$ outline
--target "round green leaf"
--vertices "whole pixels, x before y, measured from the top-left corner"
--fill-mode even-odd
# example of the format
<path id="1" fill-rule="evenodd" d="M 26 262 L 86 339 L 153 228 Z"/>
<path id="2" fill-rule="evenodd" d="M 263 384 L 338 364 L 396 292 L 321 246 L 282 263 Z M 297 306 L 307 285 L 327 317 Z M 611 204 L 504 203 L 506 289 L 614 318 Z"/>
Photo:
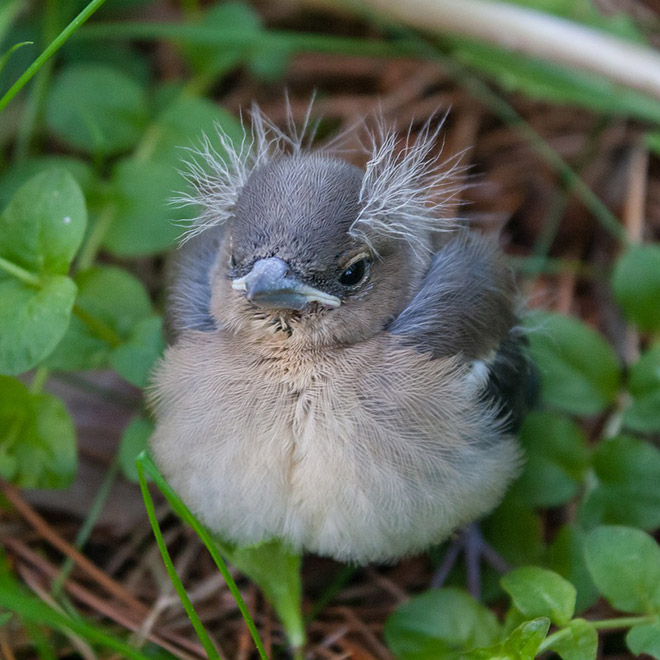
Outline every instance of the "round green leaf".
<path id="1" fill-rule="evenodd" d="M 637 528 L 613 527 L 599 527 L 588 534 L 585 545 L 585 555 L 587 566 L 597 587 L 606 599 L 617 609 L 624 612 L 639 613 L 650 613 L 658 610 L 660 606 L 660 548 L 652 537 Z"/>
<path id="2" fill-rule="evenodd" d="M 254 50 L 254 44 L 261 29 L 261 20 L 259 14 L 244 3 L 231 1 L 214 5 L 202 15 L 202 19 L 195 24 L 205 29 L 231 30 L 238 34 L 245 34 L 245 44 L 243 48 L 234 46 L 230 48 L 225 47 L 221 44 L 210 46 L 189 45 L 183 50 L 193 66 L 198 72 L 216 77 L 230 70 L 249 57 Z"/>
<path id="3" fill-rule="evenodd" d="M 57 137 L 69 145 L 86 153 L 108 155 L 117 154 L 134 146 L 144 130 L 149 118 L 146 96 L 140 85 L 131 78 L 117 69 L 97 64 L 76 64 L 65 68 L 56 79 L 47 102 L 46 117 L 49 129 Z"/>
<path id="4" fill-rule="evenodd" d="M 660 390 L 660 343 L 653 347 L 642 354 L 637 362 L 630 368 L 629 387 L 631 394 L 635 397 L 640 397 Z"/>
<path id="5" fill-rule="evenodd" d="M 69 324 L 71 311 L 76 297 L 76 287 L 72 280 L 64 276 L 56 276 L 44 279 L 40 289 L 33 288 L 13 278 L 5 277 L 0 273 L 0 373 L 9 374 L 17 374 L 27 371 L 35 366 L 50 354 L 64 335 Z"/>
<path id="6" fill-rule="evenodd" d="M 584 553 L 585 533 L 578 527 L 571 525 L 565 525 L 561 529 L 548 549 L 548 567 L 569 581 L 577 589 L 576 604 L 576 611 L 581 612 L 595 603 L 598 599 L 599 593 L 594 584 L 585 562 Z"/>
<path id="7" fill-rule="evenodd" d="M 47 170 L 33 177 L 19 188 L 0 218 L 0 256 L 35 274 L 65 274 L 80 245 L 86 229 L 87 217 L 84 197 L 79 185 L 67 171 L 61 168 Z"/>
<path id="8" fill-rule="evenodd" d="M 511 492 L 519 499 L 523 500 L 535 507 L 550 507 L 560 505 L 571 499 L 578 489 L 589 461 L 589 454 L 583 432 L 568 418 L 552 413 L 532 412 L 525 419 L 520 435 L 521 442 L 525 449 L 526 460 L 524 472 L 514 485 Z"/>
<path id="9" fill-rule="evenodd" d="M 632 525 L 651 530 L 660 526 L 660 451 L 650 443 L 634 438 L 624 436 L 611 439 L 601 443 L 594 457 L 593 465 L 597 479 L 595 486 L 589 491 L 580 508 L 580 519 L 584 525 L 590 527 L 600 524 L 621 524 Z"/>
<path id="10" fill-rule="evenodd" d="M 529 328 L 530 351 L 540 370 L 542 385 L 542 397 L 548 405 L 577 415 L 595 415 L 603 411 L 615 398 L 619 389 L 620 369 L 615 353 L 600 335 L 576 319 L 549 313 L 534 313 L 526 322 Z"/>
<path id="11" fill-rule="evenodd" d="M 561 635 L 549 648 L 554 651 L 564 660 L 595 660 L 597 656 L 598 642 L 598 633 L 591 623 L 583 619 L 574 619 L 561 631 Z"/>
<path id="12" fill-rule="evenodd" d="M 67 332 L 45 363 L 48 368 L 60 370 L 75 370 L 104 368 L 108 366 L 112 350 L 129 340 L 135 326 L 151 315 L 151 302 L 142 284 L 127 271 L 114 267 L 96 267 L 75 276 L 79 291 L 77 302 L 78 313 L 73 315 Z"/>
<path id="13" fill-rule="evenodd" d="M 500 627 L 493 613 L 465 592 L 454 588 L 445 588 L 426 592 L 401 606 L 386 622 L 385 637 L 389 647 L 400 660 L 427 660 L 431 658 L 458 658 L 460 652 L 494 643 L 499 635 Z"/>
<path id="14" fill-rule="evenodd" d="M 77 305 L 88 314 L 106 324 L 124 340 L 128 340 L 135 325 L 140 321 L 151 315 L 151 302 L 148 294 L 141 282 L 127 271 L 117 267 L 103 266 L 92 268 L 77 275 L 76 282 L 80 290 Z"/>
<path id="15" fill-rule="evenodd" d="M 0 453 L 12 456 L 15 462 L 13 473 L 7 476 L 15 484 L 25 488 L 60 488 L 68 486 L 75 475 L 77 458 L 74 425 L 62 401 L 50 394 L 32 394 L 19 382 L 9 377 L 0 377 L 0 427 L 5 430 Z"/>
<path id="16" fill-rule="evenodd" d="M 175 224 L 175 220 L 182 218 L 187 214 L 180 209 L 173 208 L 169 201 L 177 190 L 181 190 L 186 186 L 183 178 L 170 163 L 165 162 L 139 161 L 135 159 L 127 159 L 118 163 L 113 173 L 112 183 L 117 207 L 117 212 L 105 237 L 104 246 L 113 253 L 120 256 L 136 256 L 152 254 L 165 250 L 174 244 L 182 229 Z"/>
<path id="17" fill-rule="evenodd" d="M 56 156 L 50 155 L 45 155 L 25 160 L 20 163 L 14 164 L 0 176 L 0 209 L 4 208 L 10 201 L 15 192 L 32 177 L 47 170 L 56 169 L 65 170 L 71 174 L 84 192 L 90 188 L 95 175 L 90 164 L 82 160 L 72 157 L 60 155 Z"/>
<path id="18" fill-rule="evenodd" d="M 654 623 L 638 625 L 631 628 L 626 637 L 626 642 L 632 653 L 636 655 L 647 654 L 656 659 L 660 659 L 660 623 L 656 622 Z"/>
<path id="19" fill-rule="evenodd" d="M 487 540 L 504 559 L 512 565 L 517 566 L 540 562 L 544 549 L 542 526 L 540 517 L 530 506 L 527 502 L 518 499 L 513 492 L 506 497 L 498 508 L 480 524 Z"/>
<path id="20" fill-rule="evenodd" d="M 501 580 L 502 587 L 509 593 L 516 608 L 528 618 L 548 617 L 555 625 L 560 626 L 566 625 L 571 619 L 574 613 L 576 597 L 576 589 L 572 584 L 556 573 L 547 569 L 533 566 L 517 568 L 503 576 Z"/>
<path id="21" fill-rule="evenodd" d="M 214 138 L 220 128 L 235 144 L 240 144 L 244 136 L 244 130 L 240 122 L 231 114 L 216 104 L 204 99 L 187 95 L 178 89 L 161 89 L 161 97 L 173 96 L 158 115 L 155 122 L 158 139 L 154 141 L 152 153 L 147 154 L 149 161 L 169 164 L 173 169 L 181 169 L 184 162 L 193 156 L 188 149 L 199 145 L 203 135 L 208 136 L 222 154 L 221 147 Z M 179 191 L 183 182 L 181 181 L 178 187 Z"/>
<path id="22" fill-rule="evenodd" d="M 110 365 L 125 379 L 138 387 L 145 387 L 148 383 L 150 373 L 155 362 L 165 349 L 165 343 L 163 335 L 163 324 L 162 317 L 150 317 L 136 323 L 127 342 L 117 347 L 110 356 Z"/>
<path id="23" fill-rule="evenodd" d="M 479 648 L 469 652 L 460 654 L 460 660 L 534 660 L 537 656 L 539 648 L 546 636 L 550 625 L 550 620 L 546 618 L 539 618 L 531 621 L 524 621 L 509 634 L 505 640 L 497 644 L 484 648 Z M 442 656 L 443 660 L 447 656 Z"/>
<path id="24" fill-rule="evenodd" d="M 638 325 L 641 329 L 649 331 L 656 331 L 660 329 L 660 245 L 644 245 L 630 248 L 619 259 L 615 267 L 612 280 L 615 297 L 629 319 Z"/>
<path id="25" fill-rule="evenodd" d="M 652 433 L 660 431 L 660 388 L 658 391 L 645 395 L 633 399 L 630 406 L 625 411 L 623 417 L 623 423 L 626 428 L 641 433 Z"/>
<path id="26" fill-rule="evenodd" d="M 623 423 L 629 429 L 643 433 L 651 433 L 660 431 L 660 344 L 645 352 L 631 368 L 629 382 L 629 389 L 632 396 L 631 405 L 624 411 Z"/>

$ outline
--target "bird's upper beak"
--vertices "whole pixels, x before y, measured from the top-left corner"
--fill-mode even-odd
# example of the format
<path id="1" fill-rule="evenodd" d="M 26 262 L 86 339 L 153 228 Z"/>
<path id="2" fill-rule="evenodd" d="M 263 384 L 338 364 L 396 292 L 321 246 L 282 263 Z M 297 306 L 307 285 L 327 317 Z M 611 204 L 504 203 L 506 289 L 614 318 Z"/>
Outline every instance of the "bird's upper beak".
<path id="1" fill-rule="evenodd" d="M 256 261 L 248 275 L 232 280 L 232 288 L 239 291 L 245 291 L 248 300 L 261 307 L 298 310 L 302 310 L 306 305 L 312 302 L 317 302 L 330 307 L 338 307 L 341 303 L 340 299 L 303 283 L 292 273 L 288 264 L 277 256 Z"/>

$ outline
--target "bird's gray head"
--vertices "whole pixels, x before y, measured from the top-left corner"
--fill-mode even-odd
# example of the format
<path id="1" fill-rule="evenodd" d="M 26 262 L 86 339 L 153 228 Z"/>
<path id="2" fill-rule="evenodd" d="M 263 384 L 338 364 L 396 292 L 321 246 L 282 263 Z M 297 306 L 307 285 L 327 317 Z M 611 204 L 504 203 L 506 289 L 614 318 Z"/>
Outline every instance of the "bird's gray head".
<path id="1" fill-rule="evenodd" d="M 207 230 L 222 227 L 222 238 L 211 276 L 211 313 L 219 325 L 257 340 L 269 335 L 285 341 L 319 344 L 352 344 L 380 332 L 410 300 L 428 266 L 433 231 L 446 230 L 448 222 L 438 218 L 439 203 L 433 202 L 429 186 L 448 194 L 446 169 L 440 174 L 436 157 L 429 156 L 437 135 L 428 131 L 416 142 L 407 144 L 402 152 L 396 150 L 393 134 L 381 132 L 365 171 L 325 152 L 303 150 L 300 139 L 277 131 L 258 113 L 253 113 L 251 148 L 237 153 L 223 135 L 219 136 L 230 158 L 221 160 L 206 142 L 204 155 L 212 167 L 211 175 L 193 167 L 190 178 L 196 193 L 190 200 L 201 204 L 203 212 L 191 233 L 201 239 Z M 267 128 L 277 133 L 266 139 Z"/>

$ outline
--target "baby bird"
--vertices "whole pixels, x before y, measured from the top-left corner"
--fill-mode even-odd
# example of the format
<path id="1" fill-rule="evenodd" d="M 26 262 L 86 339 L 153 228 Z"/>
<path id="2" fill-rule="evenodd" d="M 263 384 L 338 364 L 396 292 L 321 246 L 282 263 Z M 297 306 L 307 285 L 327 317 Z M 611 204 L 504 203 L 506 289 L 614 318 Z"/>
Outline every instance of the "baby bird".
<path id="1" fill-rule="evenodd" d="M 238 149 L 223 134 L 218 137 L 228 156 L 221 156 L 206 142 L 188 175 L 195 191 L 187 198 L 201 206 L 201 214 L 180 250 L 175 270 L 170 322 L 174 338 L 155 374 L 153 401 L 157 424 L 151 443 L 152 456 L 173 488 L 206 526 L 226 540 L 242 545 L 278 538 L 294 548 L 356 563 L 387 562 L 425 549 L 496 506 L 521 463 L 513 433 L 524 410 L 530 370 L 517 324 L 513 279 L 495 243 L 442 218 L 442 204 L 453 192 L 454 181 L 433 155 L 438 131 L 427 128 L 400 149 L 396 134 L 383 126 L 373 136 L 364 171 L 326 151 L 304 147 L 302 135 L 279 131 L 255 109 L 250 133 Z"/>

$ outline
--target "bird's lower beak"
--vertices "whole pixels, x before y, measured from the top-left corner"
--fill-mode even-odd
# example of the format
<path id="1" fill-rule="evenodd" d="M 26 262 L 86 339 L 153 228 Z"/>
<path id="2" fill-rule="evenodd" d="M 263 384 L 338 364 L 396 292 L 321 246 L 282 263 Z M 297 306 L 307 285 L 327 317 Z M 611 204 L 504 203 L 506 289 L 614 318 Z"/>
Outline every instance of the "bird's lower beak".
<path id="1" fill-rule="evenodd" d="M 239 291 L 245 291 L 248 300 L 261 307 L 282 309 L 301 310 L 308 304 L 312 302 L 317 302 L 330 307 L 338 307 L 341 303 L 340 299 L 303 283 L 294 275 L 286 262 L 276 256 L 256 261 L 251 271 L 245 276 L 232 281 L 232 288 Z"/>

